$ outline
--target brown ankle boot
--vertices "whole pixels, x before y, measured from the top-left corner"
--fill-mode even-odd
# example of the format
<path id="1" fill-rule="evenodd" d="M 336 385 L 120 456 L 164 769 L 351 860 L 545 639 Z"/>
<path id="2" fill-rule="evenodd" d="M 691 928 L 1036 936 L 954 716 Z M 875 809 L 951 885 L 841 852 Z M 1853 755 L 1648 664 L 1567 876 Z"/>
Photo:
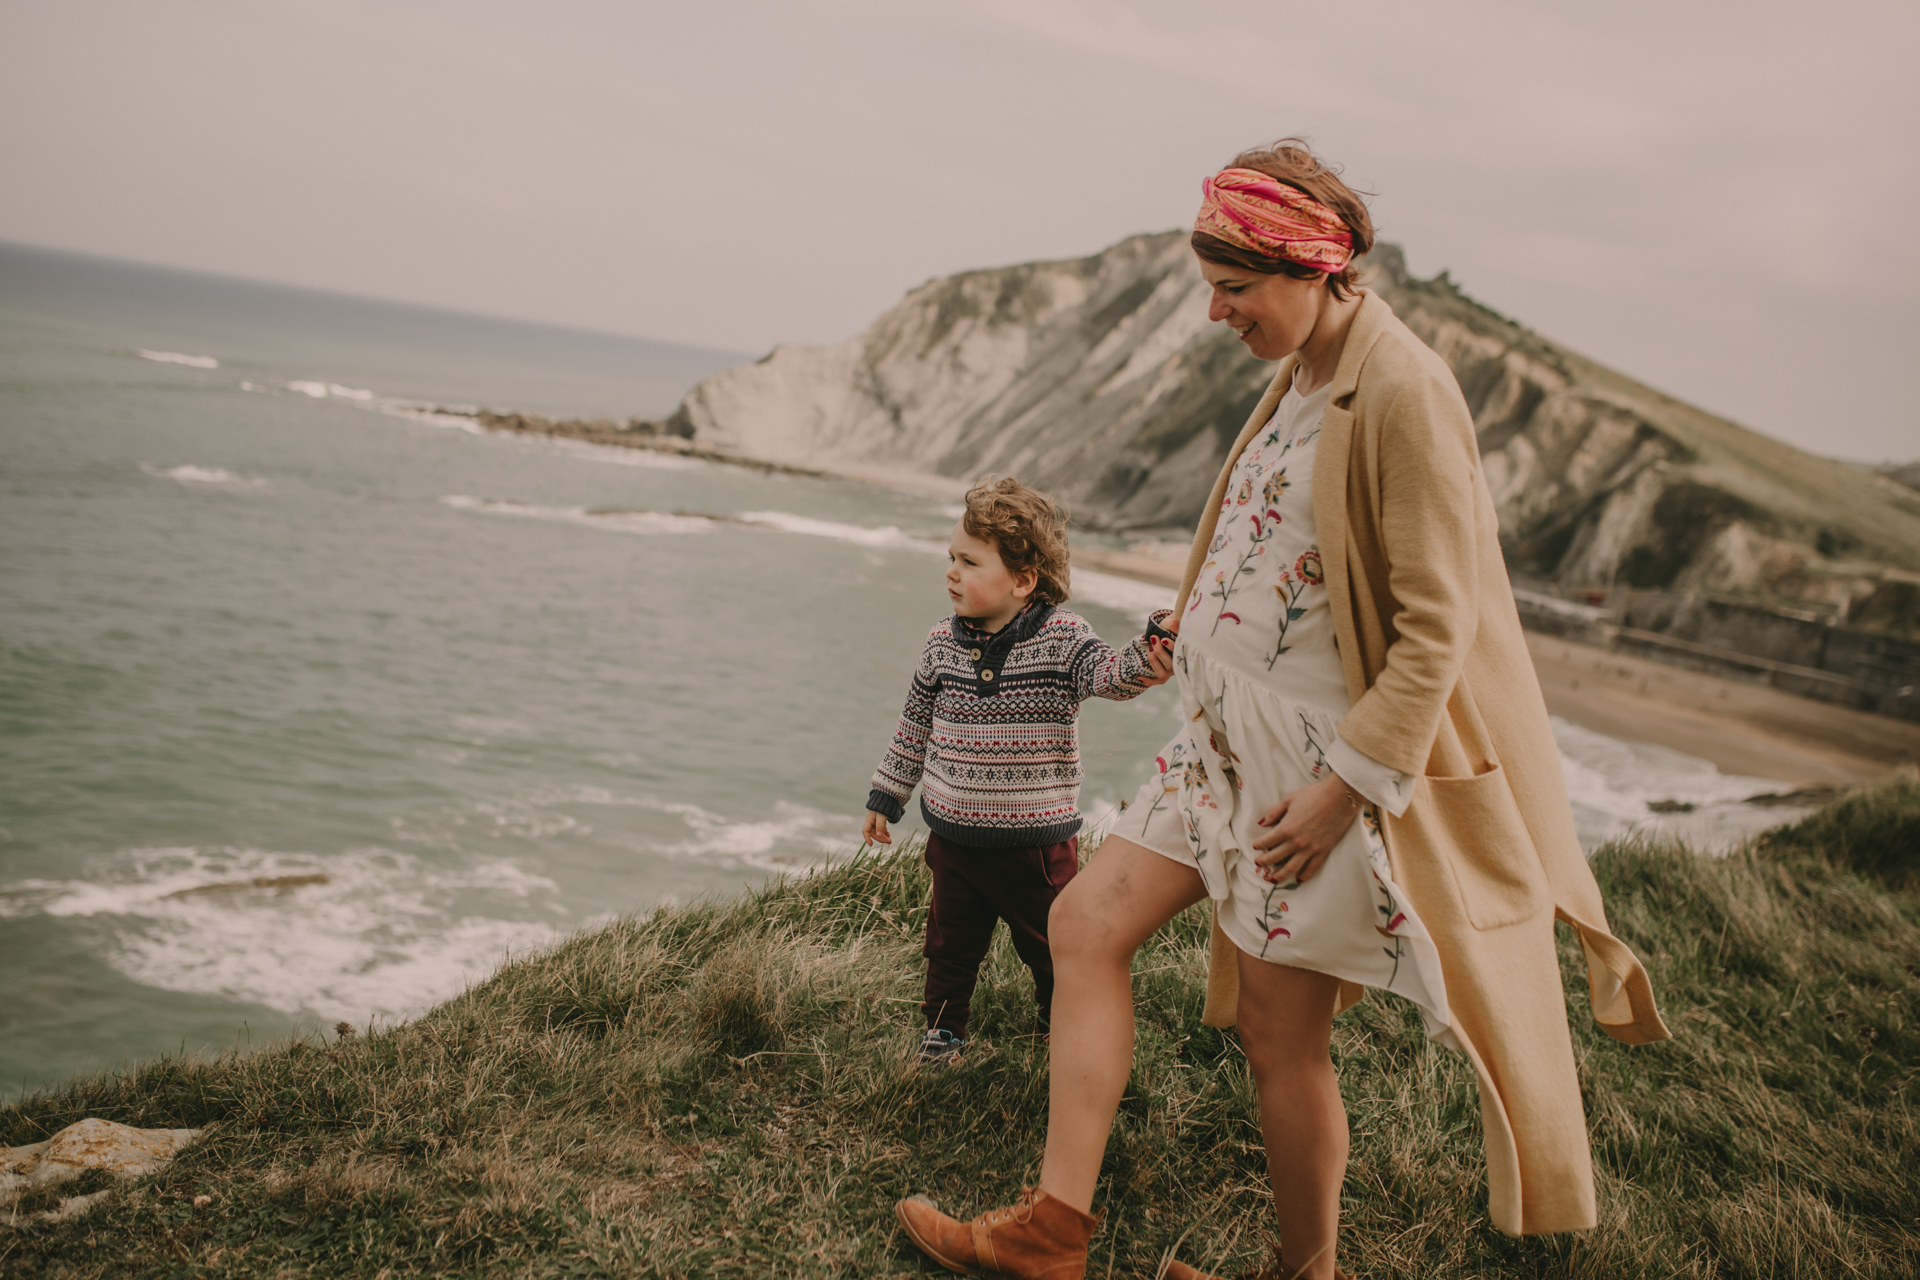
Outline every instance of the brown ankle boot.
<path id="1" fill-rule="evenodd" d="M 1013 1205 L 988 1212 L 966 1224 L 941 1213 L 930 1200 L 920 1197 L 899 1201 L 895 1213 L 912 1242 L 939 1265 L 964 1275 L 981 1275 L 1008 1280 L 1083 1280 L 1088 1244 L 1099 1218 L 1082 1212 L 1036 1188 L 1027 1188 Z"/>

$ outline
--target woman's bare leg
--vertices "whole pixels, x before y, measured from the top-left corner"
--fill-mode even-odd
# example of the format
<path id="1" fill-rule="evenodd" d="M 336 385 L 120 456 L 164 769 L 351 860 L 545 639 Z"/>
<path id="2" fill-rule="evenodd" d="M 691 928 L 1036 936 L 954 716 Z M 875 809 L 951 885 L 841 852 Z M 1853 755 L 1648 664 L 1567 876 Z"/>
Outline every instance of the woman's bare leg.
<path id="1" fill-rule="evenodd" d="M 1328 1050 L 1338 981 L 1326 974 L 1274 964 L 1240 953 L 1238 1021 L 1242 1045 L 1255 1079 L 1278 1224 L 1289 1280 L 1296 1274 L 1306 1280 L 1333 1280 L 1341 1187 L 1349 1153 L 1348 1121 Z"/>
<path id="2" fill-rule="evenodd" d="M 1130 970 L 1132 957 L 1148 936 L 1206 893 L 1198 872 L 1124 839 L 1110 836 L 1051 906 L 1048 935 L 1055 968 L 1051 1029 L 1049 1120 L 1040 1184 L 1051 1196 L 1089 1213 L 1112 1122 L 1132 1066 L 1135 1028 Z"/>

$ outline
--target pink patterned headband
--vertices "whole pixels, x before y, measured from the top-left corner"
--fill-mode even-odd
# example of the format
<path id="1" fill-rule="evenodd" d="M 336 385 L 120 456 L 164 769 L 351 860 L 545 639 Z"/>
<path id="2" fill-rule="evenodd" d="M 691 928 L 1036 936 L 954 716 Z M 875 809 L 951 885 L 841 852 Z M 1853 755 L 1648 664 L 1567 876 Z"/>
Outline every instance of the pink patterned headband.
<path id="1" fill-rule="evenodd" d="M 1341 271 L 1352 258 L 1352 236 L 1345 223 L 1331 209 L 1304 193 L 1261 172 L 1244 168 L 1229 168 L 1203 181 L 1203 202 L 1193 228 L 1244 249 L 1331 273 Z"/>

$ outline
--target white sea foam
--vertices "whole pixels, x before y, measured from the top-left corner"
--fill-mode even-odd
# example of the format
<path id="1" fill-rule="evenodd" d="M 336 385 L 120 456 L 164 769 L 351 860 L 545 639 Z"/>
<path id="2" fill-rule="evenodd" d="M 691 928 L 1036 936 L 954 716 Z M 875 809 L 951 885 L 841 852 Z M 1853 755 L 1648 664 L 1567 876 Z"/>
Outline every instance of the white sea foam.
<path id="1" fill-rule="evenodd" d="M 478 861 L 457 869 L 438 868 L 407 854 L 375 849 L 319 857 L 239 849 L 160 848 L 129 850 L 95 879 L 21 882 L 0 887 L 0 916 L 110 917 L 116 934 L 105 959 L 128 977 L 151 986 L 261 1003 L 289 1014 L 308 1013 L 329 1021 L 411 1017 L 489 975 L 507 953 L 546 946 L 559 938 L 553 924 L 468 913 L 478 908 L 523 912 L 557 889 L 553 882 L 507 861 Z M 168 894 L 212 884 L 319 873 L 330 881 L 281 890 L 253 888 L 169 898 Z"/>
<path id="2" fill-rule="evenodd" d="M 680 817 L 693 832 L 690 839 L 661 846 L 657 852 L 727 865 L 742 865 L 770 871 L 802 870 L 822 864 L 830 856 L 848 851 L 859 843 L 859 824 L 848 815 L 827 813 L 782 800 L 772 805 L 770 817 L 744 821 L 733 821 L 692 804 L 642 802 Z"/>
<path id="3" fill-rule="evenodd" d="M 554 452 L 592 462 L 653 469 L 678 470 L 707 468 L 712 465 L 702 460 L 652 449 L 600 444 L 563 437 L 537 437 L 523 437 L 530 444 L 549 449 Z"/>
<path id="4" fill-rule="evenodd" d="M 1154 611 L 1171 607 L 1176 589 L 1088 569 L 1078 568 L 1071 572 L 1071 589 L 1074 599 L 1087 601 L 1143 620 Z"/>
<path id="5" fill-rule="evenodd" d="M 285 384 L 286 389 L 318 399 L 337 398 L 368 405 L 377 400 L 376 393 L 369 389 L 351 387 L 336 383 L 317 380 L 293 380 Z"/>
<path id="6" fill-rule="evenodd" d="M 633 534 L 675 534 L 703 532 L 714 527 L 715 521 L 699 516 L 686 516 L 651 511 L 554 507 L 461 495 L 448 495 L 439 499 L 443 504 L 456 509 L 547 521 L 582 525 L 609 531 Z"/>
<path id="7" fill-rule="evenodd" d="M 168 468 L 152 464 L 141 464 L 141 470 L 151 475 L 189 483 L 230 485 L 246 487 L 260 486 L 264 481 L 245 477 L 217 467 L 202 467 L 188 463 Z"/>
<path id="8" fill-rule="evenodd" d="M 462 412 L 452 412 L 434 404 L 393 398 L 377 397 L 371 401 L 359 404 L 357 407 L 427 425 L 445 429 L 459 430 L 471 434 L 484 436 L 488 434 L 473 415 Z"/>
<path id="9" fill-rule="evenodd" d="M 139 349 L 136 354 L 143 359 L 157 362 L 175 364 L 194 368 L 207 369 L 219 368 L 219 363 L 216 358 L 208 356 L 199 356 L 173 352 L 165 352 Z"/>
<path id="10" fill-rule="evenodd" d="M 930 540 L 909 535 L 894 526 L 866 527 L 821 520 L 792 513 L 773 511 L 757 511 L 739 514 L 736 518 L 743 522 L 787 533 L 826 538 L 868 547 L 905 548 L 945 555 L 946 547 Z"/>
<path id="11" fill-rule="evenodd" d="M 1665 747 L 1609 737 L 1554 716 L 1552 726 L 1582 843 L 1591 849 L 1606 840 L 1637 834 L 1685 839 L 1698 848 L 1722 850 L 1762 830 L 1797 816 L 1796 812 L 1743 803 L 1751 797 L 1790 790 L 1790 785 L 1775 780 L 1722 773 L 1709 761 Z M 1692 807 L 1686 812 L 1658 813 L 1649 806 L 1662 801 Z"/>
<path id="12" fill-rule="evenodd" d="M 826 521 L 787 512 L 759 511 L 739 514 L 741 522 L 793 534 L 827 538 L 875 548 L 901 548 L 944 556 L 948 550 L 944 543 L 906 533 L 894 526 L 869 527 Z M 1145 583 L 1111 574 L 1083 568 L 1073 570 L 1071 582 L 1074 597 L 1145 620 L 1152 611 L 1169 607 L 1172 591 L 1163 585 Z"/>

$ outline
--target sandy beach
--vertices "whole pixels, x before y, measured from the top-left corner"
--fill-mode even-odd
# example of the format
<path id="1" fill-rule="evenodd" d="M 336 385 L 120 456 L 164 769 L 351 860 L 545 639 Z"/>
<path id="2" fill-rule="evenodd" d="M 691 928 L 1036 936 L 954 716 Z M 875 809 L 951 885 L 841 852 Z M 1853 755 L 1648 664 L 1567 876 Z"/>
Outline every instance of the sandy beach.
<path id="1" fill-rule="evenodd" d="M 1920 725 L 1804 698 L 1763 685 L 1720 677 L 1529 632 L 1529 647 L 1550 711 L 1584 727 L 1619 738 L 1656 743 L 1710 760 L 1724 772 L 1780 779 L 1797 787 L 1848 786 L 1880 778 L 1902 765 L 1920 762 Z"/>

